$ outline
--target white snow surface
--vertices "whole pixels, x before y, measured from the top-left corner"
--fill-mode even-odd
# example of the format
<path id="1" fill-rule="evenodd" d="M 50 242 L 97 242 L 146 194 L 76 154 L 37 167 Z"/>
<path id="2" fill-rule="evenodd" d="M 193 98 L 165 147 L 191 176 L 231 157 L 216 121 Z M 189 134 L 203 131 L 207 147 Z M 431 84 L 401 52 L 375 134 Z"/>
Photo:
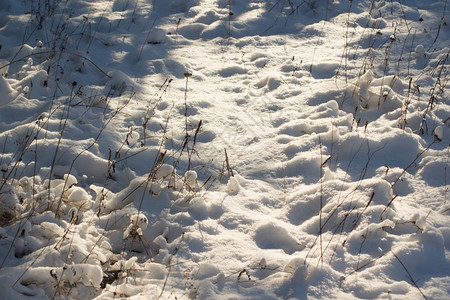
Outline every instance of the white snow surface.
<path id="1" fill-rule="evenodd" d="M 450 13 L 447 1 L 250 0 L 37 0 L 29 1 L 1 0 L 0 11 L 0 283 L 2 299 L 450 299 L 450 215 L 449 182 L 450 108 L 449 93 Z"/>

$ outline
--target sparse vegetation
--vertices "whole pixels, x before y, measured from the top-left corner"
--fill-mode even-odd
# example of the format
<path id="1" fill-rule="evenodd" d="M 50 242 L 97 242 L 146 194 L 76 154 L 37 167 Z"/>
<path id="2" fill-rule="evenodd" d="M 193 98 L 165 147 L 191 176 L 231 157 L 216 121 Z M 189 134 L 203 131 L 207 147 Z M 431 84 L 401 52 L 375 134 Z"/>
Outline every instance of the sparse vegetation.
<path id="1" fill-rule="evenodd" d="M 123 0 L 88 2 L 73 0 L 35 0 L 18 2 L 7 0 L 0 10 L 0 174 L 0 281 L 7 297 L 113 299 L 137 296 L 155 299 L 207 299 L 217 297 L 300 298 L 335 298 L 347 294 L 359 299 L 390 297 L 447 297 L 445 286 L 436 286 L 450 275 L 436 269 L 448 266 L 448 203 L 449 105 L 448 101 L 449 59 L 446 1 L 418 5 L 419 1 L 333 1 L 329 0 L 249 1 L 169 1 L 163 5 L 154 1 Z"/>

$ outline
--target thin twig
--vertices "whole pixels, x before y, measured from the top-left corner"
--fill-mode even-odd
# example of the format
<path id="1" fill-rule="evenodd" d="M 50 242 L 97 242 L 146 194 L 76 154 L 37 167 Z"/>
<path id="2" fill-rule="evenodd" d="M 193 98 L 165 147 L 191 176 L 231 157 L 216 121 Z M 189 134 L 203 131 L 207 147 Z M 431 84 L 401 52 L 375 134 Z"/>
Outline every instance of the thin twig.
<path id="1" fill-rule="evenodd" d="M 422 291 L 413 278 L 411 274 L 403 263 L 395 253 L 391 250 L 390 251 L 399 262 L 403 268 L 406 272 L 408 276 L 408 277 L 411 282 L 418 290 L 423 297 L 424 299 L 428 299 L 427 298 Z"/>

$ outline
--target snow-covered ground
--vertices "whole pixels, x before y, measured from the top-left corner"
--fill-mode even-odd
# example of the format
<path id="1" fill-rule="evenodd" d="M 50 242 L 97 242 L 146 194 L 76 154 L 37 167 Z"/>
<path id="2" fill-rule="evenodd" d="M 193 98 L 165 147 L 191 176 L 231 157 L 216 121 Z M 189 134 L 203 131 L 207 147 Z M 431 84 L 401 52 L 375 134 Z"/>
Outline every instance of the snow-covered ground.
<path id="1" fill-rule="evenodd" d="M 450 109 L 449 92 L 450 15 L 448 1 L 244 0 L 0 0 L 0 156 L 0 299 L 249 299 L 450 299 L 450 217 L 449 180 Z"/>

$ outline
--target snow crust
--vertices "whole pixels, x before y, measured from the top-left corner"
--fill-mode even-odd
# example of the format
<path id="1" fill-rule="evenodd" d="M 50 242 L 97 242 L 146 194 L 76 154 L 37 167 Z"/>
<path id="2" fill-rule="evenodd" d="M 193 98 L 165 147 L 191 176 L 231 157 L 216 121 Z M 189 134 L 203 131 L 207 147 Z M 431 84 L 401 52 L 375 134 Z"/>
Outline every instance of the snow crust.
<path id="1" fill-rule="evenodd" d="M 446 1 L 326 1 L 170 0 L 30 1 L 1 0 L 0 11 L 0 286 L 3 299 L 432 299 L 450 299 L 449 115 L 449 83 L 450 20 Z"/>

